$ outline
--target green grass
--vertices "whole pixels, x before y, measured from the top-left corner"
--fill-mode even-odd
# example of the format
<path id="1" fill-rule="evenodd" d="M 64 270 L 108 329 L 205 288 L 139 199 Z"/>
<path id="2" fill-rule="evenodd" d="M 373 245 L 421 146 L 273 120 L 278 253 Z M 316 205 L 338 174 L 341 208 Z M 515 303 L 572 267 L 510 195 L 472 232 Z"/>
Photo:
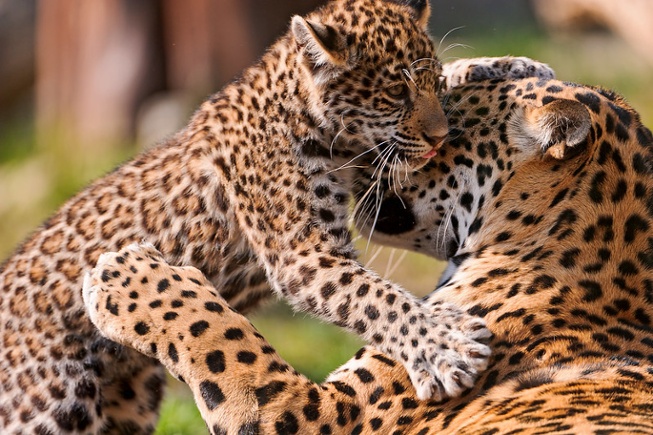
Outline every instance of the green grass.
<path id="1" fill-rule="evenodd" d="M 191 395 L 185 385 L 181 384 L 177 381 L 171 379 L 169 382 L 168 393 L 162 405 L 161 411 L 161 415 L 156 432 L 157 435 L 195 435 L 208 434 L 208 431 L 193 400 Z"/>

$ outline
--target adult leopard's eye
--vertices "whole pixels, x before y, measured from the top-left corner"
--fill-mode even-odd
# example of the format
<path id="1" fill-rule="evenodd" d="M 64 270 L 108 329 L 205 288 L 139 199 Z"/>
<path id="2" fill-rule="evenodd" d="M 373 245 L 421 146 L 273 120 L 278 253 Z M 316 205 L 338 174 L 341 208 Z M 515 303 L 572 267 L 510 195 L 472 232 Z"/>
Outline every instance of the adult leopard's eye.
<path id="1" fill-rule="evenodd" d="M 409 93 L 409 87 L 404 83 L 399 83 L 401 84 L 396 84 L 386 88 L 386 93 L 391 97 L 395 99 L 403 99 L 407 97 Z"/>

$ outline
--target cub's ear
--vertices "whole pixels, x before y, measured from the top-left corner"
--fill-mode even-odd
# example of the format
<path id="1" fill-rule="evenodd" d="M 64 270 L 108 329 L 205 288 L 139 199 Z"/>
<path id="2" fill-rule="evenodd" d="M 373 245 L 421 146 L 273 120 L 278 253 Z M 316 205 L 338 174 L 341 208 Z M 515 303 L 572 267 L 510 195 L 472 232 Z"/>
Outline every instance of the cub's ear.
<path id="1" fill-rule="evenodd" d="M 533 153 L 536 148 L 544 154 L 558 160 L 565 160 L 576 155 L 584 148 L 581 144 L 587 140 L 591 126 L 591 120 L 589 112 L 584 105 L 576 101 L 560 99 L 540 107 L 529 106 L 514 114 L 510 121 L 508 134 L 519 149 L 527 153 Z"/>
<path id="2" fill-rule="evenodd" d="M 430 2 L 427 0 L 385 0 L 394 3 L 406 6 L 410 8 L 412 17 L 418 24 L 422 29 L 426 29 L 429 19 L 431 10 L 430 9 Z"/>
<path id="3" fill-rule="evenodd" d="M 331 26 L 317 22 L 307 20 L 299 16 L 294 16 L 292 20 L 291 27 L 292 32 L 299 46 L 303 48 L 305 59 L 312 69 L 316 83 L 319 84 L 325 83 L 347 69 L 351 58 L 346 36 L 339 33 L 336 29 Z"/>

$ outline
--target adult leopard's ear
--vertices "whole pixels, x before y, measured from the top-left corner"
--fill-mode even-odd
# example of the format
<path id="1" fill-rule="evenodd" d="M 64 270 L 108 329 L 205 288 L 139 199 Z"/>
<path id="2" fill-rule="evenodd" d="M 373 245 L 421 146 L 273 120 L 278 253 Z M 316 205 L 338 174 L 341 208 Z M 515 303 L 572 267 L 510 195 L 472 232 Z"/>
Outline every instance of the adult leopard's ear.
<path id="1" fill-rule="evenodd" d="M 585 148 L 591 127 L 591 119 L 587 108 L 578 101 L 559 99 L 540 107 L 528 106 L 521 111 L 517 111 L 510 120 L 508 133 L 513 141 L 521 151 L 528 153 L 538 152 L 558 160 L 566 160 L 576 155 Z"/>
<path id="2" fill-rule="evenodd" d="M 323 84 L 327 82 L 349 68 L 351 56 L 346 36 L 338 32 L 334 27 L 315 21 L 310 21 L 299 16 L 294 16 L 291 25 L 291 29 L 297 43 L 303 50 L 303 55 L 313 74 L 316 84 Z"/>
<path id="3" fill-rule="evenodd" d="M 410 8 L 412 17 L 418 24 L 422 29 L 426 29 L 429 19 L 431 10 L 430 9 L 430 2 L 427 0 L 385 0 L 390 2 L 406 6 Z"/>

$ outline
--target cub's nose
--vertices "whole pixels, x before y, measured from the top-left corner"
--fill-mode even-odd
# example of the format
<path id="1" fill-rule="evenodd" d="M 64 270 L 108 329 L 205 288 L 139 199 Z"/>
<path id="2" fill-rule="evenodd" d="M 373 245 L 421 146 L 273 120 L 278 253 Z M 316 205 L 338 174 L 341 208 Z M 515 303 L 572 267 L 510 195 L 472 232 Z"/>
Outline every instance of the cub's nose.
<path id="1" fill-rule="evenodd" d="M 439 147 L 446 138 L 447 134 L 441 135 L 443 134 L 436 133 L 437 135 L 436 136 L 432 136 L 426 133 L 423 133 L 422 136 L 423 140 L 433 147 Z"/>
<path id="2" fill-rule="evenodd" d="M 430 96 L 421 99 L 420 103 L 416 108 L 423 139 L 432 146 L 437 145 L 443 141 L 448 134 L 448 121 L 438 99 L 434 96 Z"/>

